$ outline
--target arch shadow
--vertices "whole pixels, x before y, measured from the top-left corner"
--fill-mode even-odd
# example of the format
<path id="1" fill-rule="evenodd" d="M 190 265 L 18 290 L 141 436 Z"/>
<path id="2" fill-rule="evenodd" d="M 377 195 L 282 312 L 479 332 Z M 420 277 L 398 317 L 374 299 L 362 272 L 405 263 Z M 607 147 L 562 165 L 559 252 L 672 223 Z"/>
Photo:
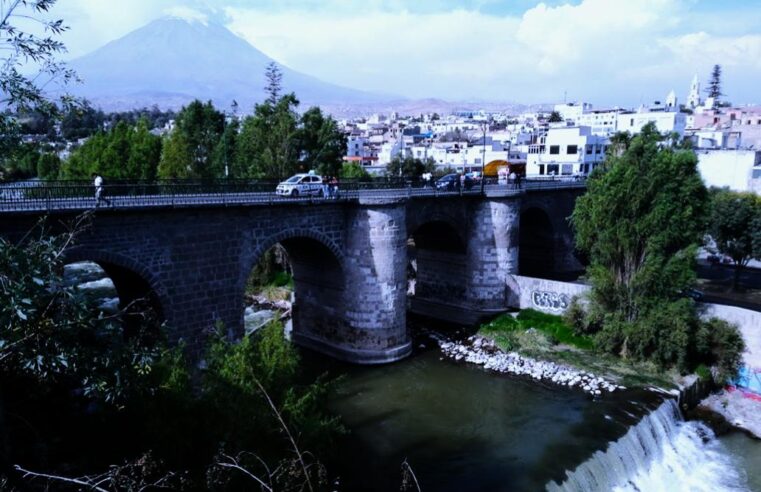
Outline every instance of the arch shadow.
<path id="1" fill-rule="evenodd" d="M 519 275 L 544 278 L 552 278 L 555 271 L 556 254 L 555 249 L 555 231 L 548 213 L 540 207 L 530 207 L 521 212 L 520 222 L 519 245 Z"/>

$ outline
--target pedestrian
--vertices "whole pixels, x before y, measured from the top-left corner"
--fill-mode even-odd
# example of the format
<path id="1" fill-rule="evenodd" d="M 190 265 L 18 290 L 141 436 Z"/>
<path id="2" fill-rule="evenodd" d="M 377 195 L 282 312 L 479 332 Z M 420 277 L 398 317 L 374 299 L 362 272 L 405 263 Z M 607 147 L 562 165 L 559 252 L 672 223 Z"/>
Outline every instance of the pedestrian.
<path id="1" fill-rule="evenodd" d="M 110 200 L 109 200 L 103 196 L 103 179 L 100 175 L 96 173 L 92 173 L 93 183 L 95 190 L 95 204 L 96 208 L 99 206 L 101 201 L 103 201 L 110 206 L 111 204 Z"/>
<path id="2" fill-rule="evenodd" d="M 330 177 L 326 175 L 323 179 L 322 192 L 324 198 L 332 197 L 332 190 L 329 183 L 330 181 Z"/>
<path id="3" fill-rule="evenodd" d="M 516 186 L 516 174 L 514 171 L 509 174 L 508 179 L 511 188 L 515 188 Z"/>
<path id="4" fill-rule="evenodd" d="M 336 199 L 338 198 L 339 182 L 337 177 L 333 176 L 330 181 L 330 185 L 331 195 L 332 198 Z"/>

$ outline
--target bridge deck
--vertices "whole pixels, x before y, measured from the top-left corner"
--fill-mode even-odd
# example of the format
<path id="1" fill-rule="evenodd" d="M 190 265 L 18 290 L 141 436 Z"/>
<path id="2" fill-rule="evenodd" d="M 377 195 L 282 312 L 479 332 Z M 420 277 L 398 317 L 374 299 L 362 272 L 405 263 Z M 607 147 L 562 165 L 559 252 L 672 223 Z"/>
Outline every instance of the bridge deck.
<path id="1" fill-rule="evenodd" d="M 294 197 L 279 196 L 272 191 L 237 191 L 241 186 L 218 185 L 211 187 L 201 184 L 173 185 L 149 184 L 117 184 L 104 186 L 103 198 L 98 208 L 114 210 L 156 208 L 205 207 L 214 206 L 269 206 L 279 204 L 326 204 L 340 202 L 356 202 L 388 199 L 423 198 L 450 198 L 460 196 L 482 196 L 481 186 L 451 191 L 439 190 L 434 187 L 415 184 L 397 187 L 367 185 L 339 190 L 335 197 L 304 196 Z M 0 214 L 33 212 L 78 211 L 96 208 L 93 185 L 85 184 L 53 184 L 37 181 L 19 183 L 13 183 L 0 186 Z M 482 193 L 487 196 L 515 196 L 525 192 L 544 190 L 577 189 L 586 187 L 585 181 L 556 179 L 552 180 L 524 180 L 519 184 L 487 184 Z"/>

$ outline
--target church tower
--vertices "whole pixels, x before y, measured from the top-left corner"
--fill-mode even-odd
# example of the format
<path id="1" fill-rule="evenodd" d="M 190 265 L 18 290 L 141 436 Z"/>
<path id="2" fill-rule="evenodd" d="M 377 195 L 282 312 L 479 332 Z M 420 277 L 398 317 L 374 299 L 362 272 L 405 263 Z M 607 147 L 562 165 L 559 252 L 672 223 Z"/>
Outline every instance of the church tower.
<path id="1" fill-rule="evenodd" d="M 693 109 L 701 104 L 700 95 L 700 85 L 697 74 L 695 75 L 692 81 L 690 90 L 689 95 L 687 99 L 687 107 Z"/>
<path id="2" fill-rule="evenodd" d="M 677 98 L 675 93 L 674 90 L 671 90 L 666 99 L 666 111 L 673 112 L 671 111 L 676 111 L 678 110 L 677 103 Z"/>

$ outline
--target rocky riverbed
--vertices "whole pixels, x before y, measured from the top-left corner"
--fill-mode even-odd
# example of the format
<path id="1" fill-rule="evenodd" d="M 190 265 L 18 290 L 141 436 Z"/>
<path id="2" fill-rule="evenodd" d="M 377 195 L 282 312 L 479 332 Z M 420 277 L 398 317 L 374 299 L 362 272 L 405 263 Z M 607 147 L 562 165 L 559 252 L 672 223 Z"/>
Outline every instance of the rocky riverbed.
<path id="1" fill-rule="evenodd" d="M 476 335 L 472 336 L 461 342 L 455 342 L 431 333 L 432 338 L 437 342 L 443 354 L 452 359 L 480 365 L 486 369 L 498 372 L 525 376 L 581 390 L 593 396 L 599 396 L 603 394 L 625 389 L 625 387 L 588 372 L 564 365 L 523 356 L 515 352 L 505 352 L 498 348 L 492 340 Z"/>

